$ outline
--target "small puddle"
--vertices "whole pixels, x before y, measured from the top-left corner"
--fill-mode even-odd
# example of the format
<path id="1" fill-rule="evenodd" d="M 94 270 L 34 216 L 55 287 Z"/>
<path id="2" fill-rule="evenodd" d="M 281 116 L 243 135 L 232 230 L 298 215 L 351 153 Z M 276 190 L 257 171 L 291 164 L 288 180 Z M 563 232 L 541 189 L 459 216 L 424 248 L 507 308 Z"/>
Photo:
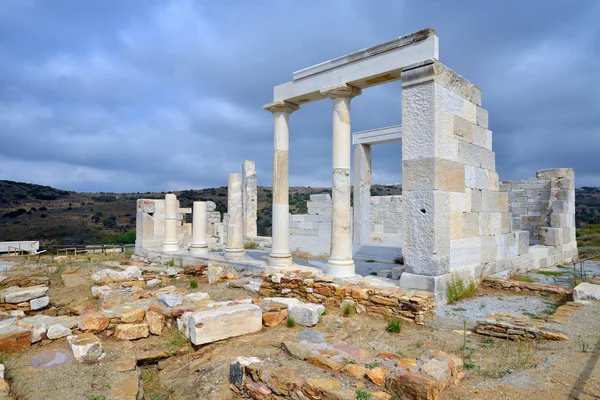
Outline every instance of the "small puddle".
<path id="1" fill-rule="evenodd" d="M 33 368 L 38 369 L 53 369 L 65 365 L 70 365 L 74 362 L 74 358 L 72 354 L 59 350 L 57 351 L 47 351 L 37 355 L 32 358 L 31 364 Z"/>

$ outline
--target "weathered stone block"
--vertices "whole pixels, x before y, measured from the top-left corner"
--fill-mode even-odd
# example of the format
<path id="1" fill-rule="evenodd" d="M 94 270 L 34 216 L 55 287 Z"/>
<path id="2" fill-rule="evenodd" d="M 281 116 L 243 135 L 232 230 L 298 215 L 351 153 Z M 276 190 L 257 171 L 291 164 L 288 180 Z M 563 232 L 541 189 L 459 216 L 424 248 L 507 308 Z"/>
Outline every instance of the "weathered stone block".
<path id="1" fill-rule="evenodd" d="M 495 154 L 493 151 L 465 142 L 458 142 L 458 161 L 463 164 L 478 167 L 487 170 L 495 170 Z"/>
<path id="2" fill-rule="evenodd" d="M 309 304 L 299 303 L 288 308 L 288 313 L 290 318 L 294 319 L 297 324 L 305 326 L 313 326 L 317 324 L 319 320 L 320 315 L 325 311 L 325 307 L 320 304 Z"/>
<path id="3" fill-rule="evenodd" d="M 479 265 L 481 261 L 482 242 L 480 237 L 470 238 L 451 240 L 450 261 L 450 269 L 460 269 L 468 266 Z"/>
<path id="4" fill-rule="evenodd" d="M 462 212 L 452 212 L 451 215 L 451 239 L 459 239 L 463 237 L 463 217 L 464 213 Z"/>
<path id="5" fill-rule="evenodd" d="M 451 196 L 451 211 L 456 212 L 470 212 L 472 209 L 472 203 L 471 205 L 472 198 L 471 189 L 465 189 L 465 192 L 452 192 L 450 196 Z"/>
<path id="6" fill-rule="evenodd" d="M 486 129 L 490 128 L 489 127 L 488 115 L 488 111 L 480 107 L 477 107 L 476 112 L 476 117 L 477 125 Z"/>
<path id="7" fill-rule="evenodd" d="M 71 335 L 66 338 L 73 352 L 75 359 L 80 362 L 87 362 L 89 363 L 97 361 L 104 355 L 102 345 L 99 339 L 94 335 L 90 333 L 85 333 L 77 335 Z"/>
<path id="8" fill-rule="evenodd" d="M 407 160 L 403 161 L 403 189 L 407 191 L 426 190 L 431 190 L 435 189 L 447 191 L 460 192 L 464 192 L 465 184 L 464 166 L 457 162 L 436 158 L 424 158 L 422 159 Z"/>
<path id="9" fill-rule="evenodd" d="M 463 229 L 463 238 L 475 237 L 479 236 L 479 223 L 480 219 L 479 214 L 480 213 L 475 212 L 471 213 L 464 213 L 462 225 Z"/>
<path id="10" fill-rule="evenodd" d="M 453 120 L 454 124 L 453 131 L 454 135 L 460 139 L 469 143 L 473 143 L 474 137 L 475 125 L 472 123 L 458 116 L 454 116 Z"/>
<path id="11" fill-rule="evenodd" d="M 517 250 L 518 255 L 522 255 L 525 254 L 529 252 L 529 232 L 525 231 L 519 231 L 515 232 L 516 236 Z"/>
<path id="12" fill-rule="evenodd" d="M 403 253 L 407 267 L 417 274 L 428 275 L 436 275 L 449 272 L 450 239 L 451 235 L 450 212 L 450 193 L 437 191 L 422 191 L 416 192 L 408 191 L 403 194 L 404 208 L 404 220 Z"/>
<path id="13" fill-rule="evenodd" d="M 229 307 L 225 307 L 213 310 L 197 312 L 188 316 L 187 321 L 190 333 L 190 339 L 193 344 L 198 345 L 256 332 L 262 330 L 262 312 L 259 306 L 251 304 L 242 304 Z"/>
<path id="14" fill-rule="evenodd" d="M 496 261 L 497 253 L 497 244 L 495 236 L 483 236 L 481 239 L 481 263 L 487 263 Z"/>
<path id="15" fill-rule="evenodd" d="M 506 212 L 509 210 L 508 207 L 508 200 L 509 198 L 508 193 L 500 192 L 493 192 L 495 197 L 494 200 L 495 209 L 493 210 L 496 212 Z"/>
<path id="16" fill-rule="evenodd" d="M 586 300 L 590 299 L 593 300 L 600 300 L 600 285 L 590 284 L 592 283 L 583 282 L 578 285 L 574 288 L 573 295 L 575 301 Z"/>

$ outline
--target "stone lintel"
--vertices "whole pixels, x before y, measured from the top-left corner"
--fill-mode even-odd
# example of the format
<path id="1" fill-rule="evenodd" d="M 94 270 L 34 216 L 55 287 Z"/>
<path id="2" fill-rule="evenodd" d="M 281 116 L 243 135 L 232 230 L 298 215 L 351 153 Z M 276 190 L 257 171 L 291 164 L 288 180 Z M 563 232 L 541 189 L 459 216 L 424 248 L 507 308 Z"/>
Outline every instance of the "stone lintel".
<path id="1" fill-rule="evenodd" d="M 308 67 L 293 73 L 293 80 L 296 81 L 306 77 L 320 73 L 371 57 L 380 54 L 404 47 L 419 42 L 437 34 L 433 28 L 426 28 L 419 31 L 412 33 L 363 49 Z"/>
<path id="2" fill-rule="evenodd" d="M 402 127 L 403 126 L 399 125 L 392 126 L 386 127 L 363 131 L 353 133 L 353 144 L 371 145 L 380 144 L 390 143 L 400 141 L 402 140 Z"/>
<path id="3" fill-rule="evenodd" d="M 344 61 L 343 57 L 309 68 L 310 71 L 298 71 L 294 80 L 274 87 L 274 100 L 286 100 L 298 104 L 302 104 L 323 99 L 320 90 L 324 88 L 341 82 L 345 82 L 362 89 L 398 80 L 403 67 L 428 59 L 437 59 L 439 55 L 439 48 L 438 39 L 433 30 L 426 30 L 424 34 L 415 34 L 420 40 L 408 41 L 401 46 L 397 46 L 386 43 L 374 46 L 367 57 L 353 56 L 351 62 Z"/>

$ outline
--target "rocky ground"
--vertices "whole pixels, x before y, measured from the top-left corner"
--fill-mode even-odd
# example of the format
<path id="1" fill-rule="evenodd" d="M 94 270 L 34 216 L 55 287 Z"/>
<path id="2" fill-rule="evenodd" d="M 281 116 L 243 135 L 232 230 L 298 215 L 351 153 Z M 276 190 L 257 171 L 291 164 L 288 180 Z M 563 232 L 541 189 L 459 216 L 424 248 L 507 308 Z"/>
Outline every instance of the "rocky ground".
<path id="1" fill-rule="evenodd" d="M 285 392 L 286 382 L 302 380 L 304 393 L 324 390 L 322 399 L 345 398 L 377 398 L 398 399 L 384 396 L 389 390 L 380 382 L 382 370 L 391 370 L 402 364 L 408 371 L 416 365 L 420 367 L 444 352 L 461 360 L 446 365 L 464 364 L 462 370 L 465 376 L 453 372 L 451 379 L 461 383 L 451 384 L 439 395 L 441 399 L 568 399 L 600 399 L 600 302 L 591 303 L 565 316 L 562 324 L 553 324 L 569 337 L 569 341 L 517 341 L 477 335 L 462 330 L 462 311 L 426 320 L 424 325 L 405 322 L 399 334 L 387 331 L 388 324 L 385 319 L 352 312 L 346 316 L 339 307 L 326 304 L 327 311 L 313 327 L 298 325 L 289 328 L 286 322 L 245 335 L 195 346 L 178 331 L 173 309 L 162 308 L 167 316 L 161 333 L 131 340 L 123 339 L 113 326 L 93 333 L 101 342 L 104 356 L 93 364 L 76 361 L 66 336 L 50 340 L 46 335 L 21 352 L 3 352 L 0 357 L 6 369 L 5 376 L 14 399 L 46 400 L 79 399 L 88 400 L 135 399 L 135 393 L 143 393 L 143 399 L 203 399 L 230 400 L 243 398 L 231 389 L 229 365 L 239 357 L 255 357 L 261 362 L 249 365 L 262 372 L 260 379 L 252 382 L 255 398 L 276 398 L 268 394 L 260 395 L 263 380 Z M 102 303 L 92 293 L 92 274 L 110 265 L 114 271 L 126 270 L 127 258 L 69 259 L 53 260 L 47 257 L 47 267 L 28 265 L 14 266 L 7 272 L 8 279 L 36 278 L 46 282 L 50 304 L 39 310 L 25 310 L 26 318 L 42 315 L 64 318 L 81 318 L 87 308 L 97 312 Z M 259 294 L 230 286 L 227 281 L 209 284 L 205 276 L 191 276 L 180 273 L 169 278 L 164 273 L 164 267 L 140 265 L 140 269 L 145 270 L 144 293 L 156 293 L 140 300 L 159 305 L 157 292 L 165 288 L 173 288 L 170 293 L 207 293 L 211 301 L 218 302 L 249 297 L 257 303 Z M 502 295 L 507 299 L 514 297 L 519 309 L 540 301 L 537 297 L 481 288 L 476 299 L 448 307 L 469 310 L 482 304 L 495 304 Z M 150 276 L 161 281 L 160 285 L 149 289 Z M 9 313 L 17 310 L 5 310 L 1 323 L 14 317 Z M 291 399 L 319 398 L 302 396 L 298 390 Z M 74 334 L 81 333 L 79 321 L 71 329 Z M 191 288 L 191 280 L 198 282 L 198 287 Z"/>

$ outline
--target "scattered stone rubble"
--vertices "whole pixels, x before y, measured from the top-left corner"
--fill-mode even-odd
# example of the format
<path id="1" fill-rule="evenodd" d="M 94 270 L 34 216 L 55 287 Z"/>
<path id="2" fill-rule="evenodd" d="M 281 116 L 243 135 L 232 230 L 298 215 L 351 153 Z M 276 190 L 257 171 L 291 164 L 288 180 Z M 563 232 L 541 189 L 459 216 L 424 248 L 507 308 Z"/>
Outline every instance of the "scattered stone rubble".
<path id="1" fill-rule="evenodd" d="M 15 311 L 20 311 L 25 312 L 41 310 L 49 305 L 50 301 L 49 297 L 46 295 L 49 289 L 47 285 L 29 285 L 24 287 L 18 286 L 12 286 L 8 287 L 4 284 L 5 289 L 0 292 L 0 309 L 10 312 Z"/>
<path id="2" fill-rule="evenodd" d="M 488 315 L 485 321 L 478 322 L 475 328 L 475 332 L 482 335 L 490 336 L 518 341 L 519 340 L 532 340 L 536 339 L 557 340 L 569 340 L 565 334 L 549 327 L 545 324 L 543 320 L 533 319 L 517 314 L 493 313 Z M 578 308 L 574 303 L 559 307 L 556 314 L 547 318 L 547 322 L 557 322 L 557 315 L 569 316 L 572 312 Z"/>
<path id="3" fill-rule="evenodd" d="M 420 291 L 407 291 L 396 288 L 386 288 L 362 287 L 354 286 L 348 282 L 328 276 L 317 276 L 304 272 L 291 272 L 285 275 L 281 273 L 267 274 L 261 285 L 259 295 L 267 297 L 275 296 L 292 297 L 299 297 L 315 304 L 325 303 L 338 306 L 344 299 L 354 301 L 354 307 L 357 313 L 363 312 L 373 315 L 382 315 L 388 317 L 397 317 L 420 324 L 424 321 L 425 317 L 433 312 L 435 305 L 434 297 L 432 293 Z"/>
<path id="4" fill-rule="evenodd" d="M 538 294 L 544 296 L 550 296 L 557 295 L 567 299 L 573 295 L 573 289 L 565 288 L 553 285 L 544 285 L 513 280 L 509 278 L 504 278 L 484 277 L 481 282 L 482 284 L 496 289 L 513 291 L 518 292 L 528 292 Z"/>
<path id="5" fill-rule="evenodd" d="M 232 391 L 258 399 L 357 399 L 356 387 L 371 395 L 370 399 L 393 399 L 392 395 L 412 399 L 436 399 L 443 390 L 462 381 L 466 375 L 462 372 L 463 363 L 460 357 L 439 351 L 429 351 L 418 358 L 402 357 L 392 353 L 380 353 L 375 357 L 371 357 L 363 349 L 343 343 L 329 344 L 323 339 L 312 340 L 286 341 L 282 343 L 282 348 L 294 359 L 306 362 L 324 371 L 322 375 L 307 377 L 289 365 L 284 366 L 278 365 L 276 360 L 261 360 L 255 357 L 239 357 L 229 365 L 229 379 Z M 304 331 L 298 337 L 302 337 Z"/>

